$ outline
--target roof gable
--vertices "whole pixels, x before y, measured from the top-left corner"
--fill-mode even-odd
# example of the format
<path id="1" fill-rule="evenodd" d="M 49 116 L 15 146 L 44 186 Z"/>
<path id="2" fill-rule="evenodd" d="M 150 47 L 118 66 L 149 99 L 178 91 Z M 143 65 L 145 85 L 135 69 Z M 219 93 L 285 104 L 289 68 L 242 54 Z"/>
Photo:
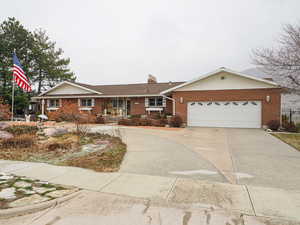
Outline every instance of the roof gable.
<path id="1" fill-rule="evenodd" d="M 277 84 L 271 81 L 258 78 L 247 75 L 224 68 L 219 69 L 212 72 L 201 76 L 197 78 L 185 83 L 164 91 L 161 93 L 164 94 L 173 91 L 186 91 L 207 90 L 219 90 L 242 89 L 247 89 L 270 88 L 277 88 L 278 86 Z"/>
<path id="2" fill-rule="evenodd" d="M 47 91 L 40 94 L 40 96 L 45 95 L 66 95 L 73 94 L 71 95 L 77 94 L 75 95 L 88 94 L 101 94 L 103 93 L 94 90 L 72 82 L 65 81 L 61 83 L 52 88 Z"/>

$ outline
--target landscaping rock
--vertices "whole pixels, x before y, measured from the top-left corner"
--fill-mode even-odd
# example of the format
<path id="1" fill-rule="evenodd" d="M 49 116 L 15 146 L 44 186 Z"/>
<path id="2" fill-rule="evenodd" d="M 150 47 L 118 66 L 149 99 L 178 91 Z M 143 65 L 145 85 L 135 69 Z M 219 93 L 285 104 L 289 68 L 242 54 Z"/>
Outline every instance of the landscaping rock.
<path id="1" fill-rule="evenodd" d="M 2 130 L 8 128 L 10 125 L 6 123 L 2 122 L 0 124 L 0 130 Z"/>
<path id="2" fill-rule="evenodd" d="M 5 180 L 6 181 L 14 178 L 14 176 L 5 174 L 0 174 L 0 180 Z"/>
<path id="3" fill-rule="evenodd" d="M 14 186 L 20 188 L 24 188 L 33 186 L 31 184 L 31 183 L 26 182 L 22 181 L 19 181 L 15 183 Z"/>
<path id="4" fill-rule="evenodd" d="M 17 190 L 20 191 L 24 193 L 25 195 L 29 195 L 34 194 L 37 192 L 30 190 L 21 188 Z"/>
<path id="5" fill-rule="evenodd" d="M 13 137 L 14 136 L 10 133 L 6 131 L 0 130 L 0 139 L 8 139 Z"/>
<path id="6" fill-rule="evenodd" d="M 47 128 L 45 129 L 44 130 L 44 134 L 47 136 L 53 137 L 51 136 L 57 136 L 61 135 L 66 134 L 68 133 L 68 129 L 64 128 Z"/>
<path id="7" fill-rule="evenodd" d="M 55 191 L 56 189 L 57 188 L 52 188 L 38 187 L 33 187 L 33 191 L 34 191 L 39 194 L 43 194 L 50 191 Z"/>
<path id="8" fill-rule="evenodd" d="M 11 199 L 16 198 L 15 191 L 17 190 L 13 187 L 9 187 L 11 188 L 6 188 L 1 190 L 0 193 L 0 199 Z"/>
<path id="9" fill-rule="evenodd" d="M 19 199 L 8 204 L 10 205 L 7 206 L 12 207 L 19 207 L 21 206 L 34 204 L 43 202 L 49 200 L 49 198 L 44 196 L 41 196 L 37 194 L 35 194 L 33 195 Z"/>
<path id="10" fill-rule="evenodd" d="M 77 190 L 74 189 L 70 189 L 72 190 L 59 190 L 51 192 L 46 194 L 46 196 L 53 198 L 57 198 L 62 197 L 69 194 L 73 193 Z"/>

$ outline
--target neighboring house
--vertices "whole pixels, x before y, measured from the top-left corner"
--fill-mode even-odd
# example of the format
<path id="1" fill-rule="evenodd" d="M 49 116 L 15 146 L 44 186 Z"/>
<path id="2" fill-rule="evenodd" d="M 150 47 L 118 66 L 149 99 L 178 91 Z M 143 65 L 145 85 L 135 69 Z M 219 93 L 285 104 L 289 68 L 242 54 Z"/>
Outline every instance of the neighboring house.
<path id="1" fill-rule="evenodd" d="M 44 104 L 42 108 L 45 112 L 55 110 L 63 106 L 67 101 L 77 103 L 80 110 L 89 111 L 94 114 L 98 114 L 116 116 L 125 116 L 139 114 L 144 115 L 156 112 L 181 116 L 185 123 L 189 126 L 224 127 L 259 128 L 266 124 L 271 120 L 280 120 L 281 104 L 281 89 L 277 84 L 270 80 L 251 76 L 224 68 L 221 68 L 214 71 L 187 82 L 178 82 L 158 83 L 154 77 L 150 76 L 147 83 L 139 84 L 113 85 L 90 85 L 78 83 L 64 82 L 34 98 Z"/>

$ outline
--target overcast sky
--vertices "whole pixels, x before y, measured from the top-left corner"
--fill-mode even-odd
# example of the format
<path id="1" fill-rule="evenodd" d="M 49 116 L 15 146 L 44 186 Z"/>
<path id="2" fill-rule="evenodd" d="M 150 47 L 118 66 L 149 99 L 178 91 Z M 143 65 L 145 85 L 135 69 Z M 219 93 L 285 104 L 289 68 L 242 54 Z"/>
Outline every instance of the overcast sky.
<path id="1" fill-rule="evenodd" d="M 93 84 L 132 83 L 145 82 L 148 74 L 153 74 L 161 81 L 181 81 L 188 80 L 223 66 L 240 71 L 252 67 L 250 55 L 251 49 L 263 46 L 268 47 L 272 46 L 281 30 L 282 25 L 286 23 L 297 23 L 300 19 L 299 13 L 300 5 L 300 0 L 165 0 L 72 0 L 1 0 L 0 17 L 1 22 L 8 17 L 16 17 L 23 25 L 31 30 L 42 28 L 46 30 L 51 39 L 57 42 L 57 47 L 61 47 L 64 51 L 64 55 L 71 58 L 71 69 L 75 72 L 78 81 Z"/>

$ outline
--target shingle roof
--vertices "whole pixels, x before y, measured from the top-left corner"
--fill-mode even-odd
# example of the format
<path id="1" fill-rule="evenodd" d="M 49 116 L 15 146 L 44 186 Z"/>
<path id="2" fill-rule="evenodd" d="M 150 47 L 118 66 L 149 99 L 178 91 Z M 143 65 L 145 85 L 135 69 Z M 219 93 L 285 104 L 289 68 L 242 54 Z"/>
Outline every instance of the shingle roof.
<path id="1" fill-rule="evenodd" d="M 158 95 L 163 91 L 181 84 L 185 82 L 176 82 L 154 83 L 142 83 L 132 84 L 110 85 L 90 85 L 76 82 L 75 84 L 82 86 L 95 91 L 103 93 L 104 94 L 100 96 L 107 95 L 109 96 L 114 95 Z"/>

